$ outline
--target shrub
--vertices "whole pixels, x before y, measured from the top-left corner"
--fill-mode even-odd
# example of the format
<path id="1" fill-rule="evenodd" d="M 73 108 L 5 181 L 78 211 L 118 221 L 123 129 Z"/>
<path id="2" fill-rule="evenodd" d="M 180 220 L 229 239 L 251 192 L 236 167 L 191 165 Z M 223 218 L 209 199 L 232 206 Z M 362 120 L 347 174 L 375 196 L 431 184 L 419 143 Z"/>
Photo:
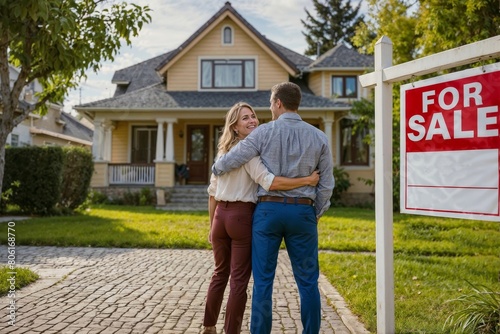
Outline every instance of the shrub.
<path id="1" fill-rule="evenodd" d="M 66 147 L 63 149 L 64 155 L 64 165 L 62 173 L 61 198 L 59 204 L 61 207 L 73 210 L 83 204 L 88 196 L 90 184 L 94 168 L 92 157 L 91 153 L 86 149 L 78 147 Z"/>
<path id="2" fill-rule="evenodd" d="M 111 202 L 107 195 L 99 191 L 95 190 L 91 190 L 88 195 L 87 200 L 88 204 L 111 204 Z"/>
<path id="3" fill-rule="evenodd" d="M 154 200 L 155 200 L 154 196 L 150 188 L 144 187 L 139 191 L 131 192 L 130 190 L 126 192 L 123 196 L 123 202 L 122 204 L 126 205 L 143 206 L 150 205 L 154 204 Z"/>
<path id="4" fill-rule="evenodd" d="M 24 147 L 20 148 L 10 148 L 6 150 L 5 162 L 4 184 L 9 185 L 18 184 L 18 186 L 10 188 L 12 192 L 8 201 L 17 204 L 22 212 L 34 214 L 49 214 L 54 212 L 54 209 L 60 198 L 60 189 L 62 180 L 63 158 L 63 151 L 61 147 Z"/>
<path id="5" fill-rule="evenodd" d="M 335 186 L 331 198 L 331 206 L 340 206 L 342 205 L 341 201 L 342 193 L 346 192 L 351 185 L 349 178 L 349 174 L 342 168 L 338 167 L 334 167 L 333 171 L 335 182 Z"/>
<path id="6" fill-rule="evenodd" d="M 40 214 L 44 215 L 72 211 L 86 201 L 93 171 L 93 163 L 91 153 L 83 148 L 73 147 L 30 147 L 14 148 L 6 149 L 6 158 L 4 182 L 5 188 L 2 192 L 1 209 L 5 210 L 8 203 L 18 206 L 21 212 L 32 214 Z"/>

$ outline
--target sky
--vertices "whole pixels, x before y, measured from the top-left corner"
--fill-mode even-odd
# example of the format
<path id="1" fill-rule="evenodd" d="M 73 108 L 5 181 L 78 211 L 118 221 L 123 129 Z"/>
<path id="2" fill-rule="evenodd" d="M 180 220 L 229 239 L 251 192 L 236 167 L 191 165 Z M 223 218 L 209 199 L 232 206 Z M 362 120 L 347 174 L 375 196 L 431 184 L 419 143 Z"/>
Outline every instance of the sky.
<path id="1" fill-rule="evenodd" d="M 115 57 L 115 62 L 102 62 L 100 71 L 96 74 L 92 71 L 87 72 L 88 79 L 80 83 L 78 89 L 70 91 L 64 102 L 64 111 L 75 113 L 72 106 L 112 97 L 116 86 L 110 82 L 115 71 L 116 71 L 176 49 L 217 12 L 222 8 L 227 0 L 126 0 L 141 6 L 148 5 L 151 9 L 152 22 L 144 26 L 137 37 L 133 38 L 131 46 L 123 46 Z M 304 27 L 301 21 L 306 19 L 306 8 L 313 16 L 315 12 L 312 0 L 231 0 L 231 4 L 235 10 L 262 34 L 269 39 L 294 51 L 303 54 L 307 46 L 303 33 Z M 356 5 L 360 0 L 351 0 L 351 4 Z"/>

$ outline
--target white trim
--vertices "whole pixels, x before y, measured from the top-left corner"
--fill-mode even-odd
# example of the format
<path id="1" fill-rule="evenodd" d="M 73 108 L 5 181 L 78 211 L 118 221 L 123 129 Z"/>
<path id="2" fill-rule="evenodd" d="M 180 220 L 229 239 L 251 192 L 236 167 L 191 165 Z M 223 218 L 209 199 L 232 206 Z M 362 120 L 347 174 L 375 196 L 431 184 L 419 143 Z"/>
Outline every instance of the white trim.
<path id="1" fill-rule="evenodd" d="M 92 146 L 92 142 L 85 140 L 58 133 L 46 130 L 33 127 L 30 128 L 30 133 L 35 134 L 41 134 L 69 141 L 85 145 Z"/>
<path id="2" fill-rule="evenodd" d="M 353 71 L 360 72 L 364 72 L 374 68 L 368 67 L 320 67 L 322 68 L 317 67 L 319 68 L 314 68 L 304 71 L 305 72 L 313 73 L 314 72 L 334 71 L 349 72 Z"/>
<path id="3" fill-rule="evenodd" d="M 112 84 L 121 85 L 129 85 L 130 83 L 130 81 L 126 81 L 112 80 L 111 82 Z"/>

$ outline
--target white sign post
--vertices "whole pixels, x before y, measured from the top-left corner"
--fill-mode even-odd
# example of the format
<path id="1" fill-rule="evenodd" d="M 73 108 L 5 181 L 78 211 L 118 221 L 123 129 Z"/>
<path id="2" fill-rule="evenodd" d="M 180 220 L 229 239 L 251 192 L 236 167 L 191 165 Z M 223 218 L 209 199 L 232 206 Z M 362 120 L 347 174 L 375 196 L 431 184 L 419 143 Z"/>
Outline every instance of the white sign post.
<path id="1" fill-rule="evenodd" d="M 500 221 L 499 193 L 500 189 L 499 179 L 500 123 L 500 64 L 495 64 L 453 73 L 401 86 L 401 181 L 401 212 L 435 216 Z"/>

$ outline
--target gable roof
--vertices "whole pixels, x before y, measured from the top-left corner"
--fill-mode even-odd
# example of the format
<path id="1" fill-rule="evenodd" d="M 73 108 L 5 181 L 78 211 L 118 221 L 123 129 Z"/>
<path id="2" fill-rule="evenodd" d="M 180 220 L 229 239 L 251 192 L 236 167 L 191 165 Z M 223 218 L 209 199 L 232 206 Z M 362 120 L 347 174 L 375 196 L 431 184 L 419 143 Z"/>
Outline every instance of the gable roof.
<path id="1" fill-rule="evenodd" d="M 112 83 L 117 84 L 114 96 L 118 96 L 128 92 L 130 92 L 152 85 L 163 82 L 163 78 L 159 76 L 155 69 L 160 64 L 174 52 L 170 51 L 139 63 L 117 71 L 114 74 L 112 78 Z"/>
<path id="2" fill-rule="evenodd" d="M 323 70 L 326 68 L 330 69 L 334 68 L 363 69 L 374 67 L 374 57 L 370 55 L 359 54 L 356 50 L 349 48 L 343 44 L 338 44 L 333 48 L 324 53 L 308 66 L 307 71 Z"/>
<path id="3" fill-rule="evenodd" d="M 120 70 L 116 71 L 113 76 L 111 82 L 117 85 L 114 93 L 114 97 L 163 82 L 163 78 L 158 72 L 167 65 L 183 50 L 189 47 L 198 36 L 204 31 L 209 28 L 211 24 L 221 17 L 226 11 L 231 13 L 249 30 L 277 56 L 291 68 L 293 69 L 294 74 L 298 74 L 307 68 L 314 61 L 310 58 L 300 54 L 268 39 L 260 33 L 249 23 L 231 6 L 230 2 L 226 2 L 224 6 L 180 46 L 176 49 Z"/>
<path id="4" fill-rule="evenodd" d="M 275 56 L 291 69 L 294 75 L 300 74 L 300 68 L 290 59 L 280 52 L 280 49 L 276 47 L 276 44 L 271 42 L 257 30 L 247 21 L 232 7 L 230 2 L 226 2 L 224 6 L 181 45 L 175 50 L 161 63 L 155 69 L 162 74 L 167 70 L 171 62 L 175 62 L 175 58 L 190 49 L 195 44 L 194 42 L 210 29 L 212 25 L 228 16 L 232 16 L 235 23 L 240 25 L 243 29 L 247 29 L 251 32 L 250 37 L 254 37 L 257 41 L 262 43 L 264 47 L 268 47 L 271 56 Z"/>
<path id="5" fill-rule="evenodd" d="M 60 115 L 61 119 L 65 122 L 62 133 L 65 135 L 87 141 L 92 142 L 93 130 L 92 130 L 83 124 L 78 120 L 74 117 L 68 113 L 63 111 Z"/>

